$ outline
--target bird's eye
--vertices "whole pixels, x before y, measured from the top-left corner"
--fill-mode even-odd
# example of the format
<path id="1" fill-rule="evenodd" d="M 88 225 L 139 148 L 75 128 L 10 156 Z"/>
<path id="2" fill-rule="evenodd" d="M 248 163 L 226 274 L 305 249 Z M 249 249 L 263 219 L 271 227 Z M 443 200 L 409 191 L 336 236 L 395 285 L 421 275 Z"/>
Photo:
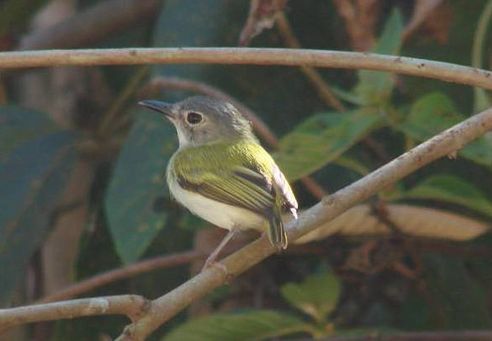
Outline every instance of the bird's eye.
<path id="1" fill-rule="evenodd" d="M 203 118 L 202 115 L 196 112 L 189 112 L 187 115 L 186 119 L 189 124 L 193 125 L 197 124 L 201 122 Z"/>

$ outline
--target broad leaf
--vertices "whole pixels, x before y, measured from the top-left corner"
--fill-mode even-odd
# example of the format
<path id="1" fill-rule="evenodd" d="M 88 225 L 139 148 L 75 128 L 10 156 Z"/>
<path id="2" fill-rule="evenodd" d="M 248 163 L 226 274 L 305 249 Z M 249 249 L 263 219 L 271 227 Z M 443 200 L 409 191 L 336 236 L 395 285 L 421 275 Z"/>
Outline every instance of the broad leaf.
<path id="1" fill-rule="evenodd" d="M 161 197 L 169 197 L 165 179 L 165 164 L 176 148 L 174 141 L 168 137 L 175 135 L 174 128 L 159 115 L 149 112 L 143 112 L 138 115 L 121 151 L 107 192 L 106 201 L 107 214 L 110 228 L 118 254 L 125 263 L 133 262 L 139 258 L 159 231 L 164 226 L 167 217 L 166 213 L 156 209 L 155 201 Z"/>
<path id="2" fill-rule="evenodd" d="M 12 106 L 0 106 L 0 162 L 4 161 L 10 151 L 23 142 L 45 134 L 55 129 L 55 126 L 47 114 L 18 107 Z"/>
<path id="3" fill-rule="evenodd" d="M 7 302 L 12 291 L 23 274 L 26 266 L 33 253 L 39 246 L 51 225 L 57 205 L 63 192 L 75 160 L 74 135 L 69 132 L 58 132 L 24 143 L 11 152 L 9 156 L 0 167 L 0 267 L 5 275 L 0 276 L 0 303 Z"/>
<path id="4" fill-rule="evenodd" d="M 293 316 L 272 311 L 258 310 L 237 314 L 224 315 L 226 314 L 214 315 L 194 320 L 183 324 L 164 337 L 162 341 L 179 341 L 183 340 L 192 341 L 205 341 L 228 340 L 243 341 L 250 340 L 263 340 L 293 334 L 305 333 L 309 328 L 305 322 Z"/>
<path id="5" fill-rule="evenodd" d="M 359 97 L 362 103 L 369 105 L 374 104 L 378 105 L 386 103 L 390 98 L 394 85 L 394 78 L 392 74 L 365 70 L 358 71 L 359 81 L 354 90 Z M 372 52 L 391 55 L 398 55 L 401 47 L 401 34 L 403 30 L 403 24 L 401 15 L 398 10 L 394 10 L 386 23 L 383 31 L 375 47 Z"/>
<path id="6" fill-rule="evenodd" d="M 488 132 L 478 139 L 471 143 L 461 150 L 460 155 L 475 162 L 475 163 L 483 165 L 492 168 L 492 133 Z"/>
<path id="7" fill-rule="evenodd" d="M 135 122 L 120 154 L 109 189 L 106 204 L 110 229 L 119 255 L 126 264 L 139 258 L 156 236 L 160 229 L 171 220 L 169 212 L 164 210 L 154 210 L 155 203 L 169 197 L 165 179 L 165 170 L 167 162 L 176 148 L 177 137 L 173 126 L 154 113 L 144 112 L 135 116 Z M 237 5 L 227 0 L 205 0 L 201 1 L 183 0 L 169 0 L 164 3 L 153 34 L 153 46 L 159 47 L 168 46 L 213 46 L 224 45 L 224 37 L 228 35 L 234 19 L 224 14 Z M 216 75 L 215 69 L 211 72 L 211 67 L 206 65 L 156 65 L 152 70 L 152 76 L 182 77 L 200 81 L 211 82 L 211 75 Z M 185 94 L 181 92 L 167 91 L 165 101 L 181 100 Z M 152 97 L 163 99 L 160 93 L 155 93 Z M 171 228 L 178 228 L 175 224 Z M 172 234 L 178 232 L 168 231 Z"/>
<path id="8" fill-rule="evenodd" d="M 441 93 L 432 93 L 422 97 L 414 103 L 407 118 L 399 127 L 402 131 L 410 137 L 420 141 L 426 140 L 458 123 L 466 118 L 461 114 L 457 110 L 450 98 Z M 477 163 L 485 166 L 492 167 L 492 134 L 488 133 L 475 141 L 469 144 L 460 151 L 460 155 Z"/>
<path id="9" fill-rule="evenodd" d="M 439 209 L 399 204 L 388 204 L 385 208 L 387 217 L 398 227 L 399 231 L 406 235 L 424 238 L 436 238 L 445 240 L 462 241 L 473 239 L 484 234 L 490 230 L 490 226 L 486 222 L 466 217 L 462 215 Z M 322 225 L 296 240 L 295 244 L 300 244 L 323 239 L 333 235 L 352 236 L 381 236 L 394 234 L 394 230 L 385 222 L 375 215 L 371 206 L 366 204 L 353 207 L 334 219 Z"/>
<path id="10" fill-rule="evenodd" d="M 463 119 L 462 115 L 458 113 L 453 103 L 450 98 L 442 93 L 436 92 L 424 96 L 416 101 L 412 106 L 409 114 L 399 128 L 411 137 L 419 141 L 423 141 L 448 128 L 459 122 Z"/>
<path id="11" fill-rule="evenodd" d="M 424 180 L 408 191 L 403 194 L 403 198 L 422 199 L 431 199 L 460 205 L 476 211 L 488 216 L 492 218 L 492 202 L 489 201 L 483 192 L 464 180 L 454 176 L 446 175 L 435 175 Z"/>
<path id="12" fill-rule="evenodd" d="M 300 284 L 291 283 L 284 285 L 281 289 L 281 293 L 288 302 L 305 313 L 313 317 L 316 321 L 321 323 L 326 321 L 327 314 L 331 312 L 335 307 L 340 293 L 340 283 L 336 277 L 330 273 L 323 273 L 325 274 L 313 275 L 307 278 Z"/>
<path id="13" fill-rule="evenodd" d="M 325 113 L 312 116 L 295 128 L 281 139 L 279 145 L 279 149 L 274 156 L 280 167 L 290 181 L 295 180 L 312 173 L 338 157 L 344 152 L 366 135 L 374 128 L 379 121 L 379 117 L 372 112 L 361 110 L 343 113 Z"/>

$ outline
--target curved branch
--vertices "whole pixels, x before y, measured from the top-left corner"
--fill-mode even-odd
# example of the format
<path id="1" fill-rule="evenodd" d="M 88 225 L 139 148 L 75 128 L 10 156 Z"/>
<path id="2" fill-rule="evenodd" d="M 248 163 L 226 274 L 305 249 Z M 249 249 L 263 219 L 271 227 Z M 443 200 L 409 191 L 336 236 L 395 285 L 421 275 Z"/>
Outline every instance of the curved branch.
<path id="1" fill-rule="evenodd" d="M 145 314 L 150 304 L 148 300 L 141 296 L 135 295 L 121 295 L 113 296 L 81 299 L 20 307 L 8 309 L 0 309 L 0 333 L 5 330 L 20 324 L 24 324 L 34 322 L 64 319 L 71 319 L 77 317 L 103 315 L 126 315 L 133 321 L 138 320 L 141 316 Z"/>
<path id="2" fill-rule="evenodd" d="M 329 106 L 340 112 L 346 111 L 346 109 L 342 102 L 336 97 L 331 89 L 317 70 L 311 67 L 303 65 L 300 69 L 311 83 L 321 99 Z M 283 40 L 285 45 L 290 48 L 295 48 L 297 49 L 302 48 L 300 43 L 295 35 L 285 14 L 286 13 L 280 12 L 276 18 L 276 26 L 280 35 Z"/>
<path id="3" fill-rule="evenodd" d="M 367 199 L 378 191 L 422 167 L 437 159 L 456 152 L 468 143 L 492 129 L 492 108 L 480 113 L 437 135 L 407 152 L 361 179 L 331 195 L 324 198 L 321 202 L 307 210 L 295 221 L 288 224 L 287 228 L 290 240 L 294 240 L 336 217 L 358 202 Z M 170 292 L 152 301 L 148 313 L 141 319 L 125 328 L 123 333 L 117 340 L 142 340 L 158 327 L 184 309 L 190 304 L 261 261 L 276 252 L 264 234 L 262 237 L 229 256 L 219 264 L 201 273 Z"/>
<path id="4" fill-rule="evenodd" d="M 66 65 L 77 65 L 82 66 L 97 65 L 164 64 L 191 64 L 198 63 L 221 64 L 244 64 L 297 66 L 301 65 L 330 68 L 364 69 L 393 72 L 409 75 L 418 76 L 465 84 L 492 89 L 492 73 L 486 70 L 453 64 L 422 59 L 365 53 L 323 50 L 260 48 L 124 48 L 120 49 L 97 49 L 57 50 L 0 52 L 0 68 L 14 68 L 47 67 Z"/>
<path id="5" fill-rule="evenodd" d="M 193 250 L 191 251 L 147 259 L 121 268 L 105 272 L 74 284 L 51 295 L 45 297 L 38 301 L 38 303 L 45 303 L 63 300 L 78 296 L 83 293 L 91 291 L 101 286 L 120 280 L 138 275 L 147 272 L 155 270 L 189 263 L 197 259 L 204 257 L 203 252 Z"/>

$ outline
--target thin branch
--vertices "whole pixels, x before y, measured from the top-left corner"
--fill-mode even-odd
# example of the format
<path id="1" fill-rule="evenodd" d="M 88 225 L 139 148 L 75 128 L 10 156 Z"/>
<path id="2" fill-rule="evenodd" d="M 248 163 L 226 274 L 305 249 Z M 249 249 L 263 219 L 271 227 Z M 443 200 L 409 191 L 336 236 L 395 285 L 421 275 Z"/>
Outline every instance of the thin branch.
<path id="1" fill-rule="evenodd" d="M 117 131 L 119 127 L 114 123 L 117 122 L 122 123 L 118 120 L 119 116 L 124 115 L 125 113 L 124 107 L 133 97 L 138 88 L 148 75 L 149 71 L 149 66 L 141 66 L 134 73 L 108 109 L 104 114 L 96 130 L 96 136 L 102 138 L 114 135 L 113 132 Z"/>
<path id="2" fill-rule="evenodd" d="M 333 93 L 318 71 L 312 67 L 302 65 L 300 68 L 307 78 L 312 84 L 316 90 L 319 96 L 327 105 L 332 107 L 338 111 L 345 111 L 346 109 L 344 106 Z M 301 45 L 297 38 L 294 34 L 285 13 L 280 13 L 276 19 L 276 24 L 279 32 L 287 47 L 299 49 Z"/>
<path id="3" fill-rule="evenodd" d="M 106 37 L 110 34 L 139 23 L 145 22 L 147 18 L 157 16 L 161 0 L 110 0 L 101 2 L 63 21 L 44 30 L 36 31 L 22 39 L 19 48 L 21 50 L 61 48 L 72 48 L 86 45 L 97 42 Z"/>
<path id="4" fill-rule="evenodd" d="M 276 136 L 259 116 L 251 109 L 233 97 L 218 89 L 210 85 L 198 81 L 172 77 L 154 77 L 142 91 L 143 94 L 148 93 L 156 93 L 163 88 L 179 90 L 186 90 L 222 99 L 231 103 L 235 106 L 245 115 L 247 119 L 251 121 L 254 128 L 257 133 L 267 144 L 273 148 L 278 148 L 278 140 Z M 303 177 L 300 180 L 311 194 L 318 199 L 322 198 L 327 193 L 315 180 L 310 177 Z"/>
<path id="5" fill-rule="evenodd" d="M 296 66 L 303 65 L 317 67 L 353 69 L 364 69 L 393 72 L 436 79 L 492 89 L 492 73 L 486 70 L 442 62 L 406 57 L 353 52 L 321 50 L 291 49 L 259 48 L 124 48 L 120 49 L 91 49 L 0 52 L 0 68 L 15 68 L 48 67 L 64 65 L 77 65 L 81 66 L 98 65 L 172 64 L 243 64 Z"/>
<path id="6" fill-rule="evenodd" d="M 116 281 L 128 278 L 158 269 L 162 269 L 180 265 L 187 264 L 197 259 L 205 257 L 201 252 L 193 250 L 190 251 L 148 259 L 116 269 L 99 274 L 85 280 L 83 280 L 53 294 L 43 298 L 37 303 L 46 303 L 69 299 Z"/>
<path id="7" fill-rule="evenodd" d="M 333 93 L 330 87 L 317 70 L 313 67 L 302 65 L 300 69 L 311 83 L 317 92 L 319 96 L 328 106 L 332 107 L 336 110 L 342 112 L 346 111 L 347 109 L 343 104 Z M 301 45 L 294 33 L 285 14 L 282 13 L 277 16 L 276 22 L 278 30 L 285 44 L 290 48 L 301 48 Z M 383 149 L 378 146 L 377 142 L 369 136 L 363 138 L 363 142 L 369 146 L 373 152 L 377 155 L 380 160 L 389 161 Z M 309 180 L 303 182 L 308 189 L 311 185 Z"/>
<path id="8" fill-rule="evenodd" d="M 77 317 L 103 315 L 126 315 L 133 321 L 135 321 L 145 314 L 150 304 L 149 300 L 137 295 L 120 295 L 118 296 L 112 296 L 93 298 L 89 298 L 27 306 L 8 309 L 0 309 L 0 332 L 17 325 L 34 322 L 64 319 L 71 319 Z"/>
<path id="9" fill-rule="evenodd" d="M 435 160 L 460 150 L 463 146 L 492 129 L 492 109 L 489 109 L 462 122 L 421 144 L 361 179 L 331 195 L 325 198 L 319 203 L 301 214 L 299 219 L 288 224 L 287 228 L 290 240 L 294 240 L 341 214 L 356 203 L 367 199 L 372 195 L 409 174 Z M 214 289 L 224 284 L 275 252 L 265 235 L 225 259 L 219 264 L 199 274 L 170 292 L 152 301 L 147 314 L 136 322 L 126 327 L 123 333 L 117 340 L 142 340 L 153 331 L 185 308 L 194 301 L 204 296 Z"/>

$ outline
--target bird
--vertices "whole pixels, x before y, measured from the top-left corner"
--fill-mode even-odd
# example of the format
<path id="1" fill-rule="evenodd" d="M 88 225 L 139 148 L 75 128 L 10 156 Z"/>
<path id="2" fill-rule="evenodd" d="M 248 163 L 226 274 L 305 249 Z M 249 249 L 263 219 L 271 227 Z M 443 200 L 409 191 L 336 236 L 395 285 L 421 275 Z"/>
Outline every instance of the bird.
<path id="1" fill-rule="evenodd" d="M 160 113 L 173 124 L 176 129 L 179 146 L 168 162 L 166 173 L 166 180 L 172 197 L 191 212 L 212 224 L 229 231 L 205 262 L 203 270 L 214 264 L 222 249 L 239 231 L 253 229 L 267 234 L 270 242 L 278 251 L 288 247 L 288 239 L 282 215 L 288 214 L 297 219 L 298 202 L 286 178 L 272 157 L 260 144 L 253 132 L 252 125 L 233 104 L 218 98 L 203 96 L 194 96 L 175 103 L 169 103 L 158 100 L 144 100 L 137 103 L 147 108 Z"/>

